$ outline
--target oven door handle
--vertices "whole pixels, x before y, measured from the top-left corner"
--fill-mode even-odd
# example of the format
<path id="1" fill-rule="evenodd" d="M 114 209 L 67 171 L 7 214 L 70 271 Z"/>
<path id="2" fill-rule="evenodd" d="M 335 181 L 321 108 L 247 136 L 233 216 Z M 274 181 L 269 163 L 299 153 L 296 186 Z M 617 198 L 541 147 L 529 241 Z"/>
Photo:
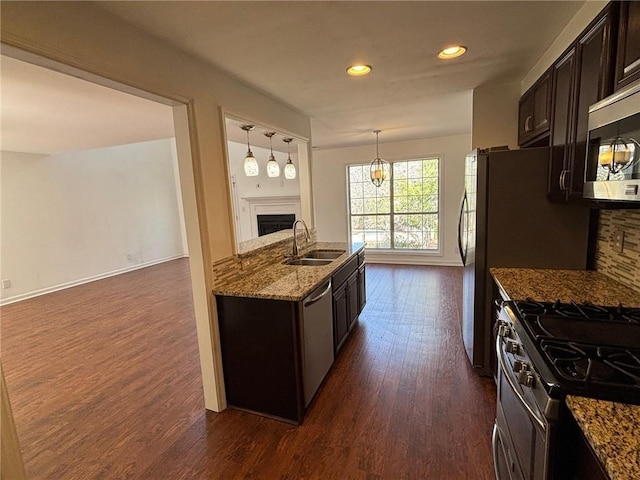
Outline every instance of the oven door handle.
<path id="1" fill-rule="evenodd" d="M 500 366 L 515 396 L 531 417 L 543 431 L 546 431 L 546 426 L 544 421 L 540 417 L 526 401 L 520 392 L 518 387 L 509 373 L 503 354 L 501 346 L 501 341 L 502 337 L 498 334 L 496 341 L 496 354 L 498 358 Z"/>
<path id="2" fill-rule="evenodd" d="M 493 458 L 494 470 L 497 480 L 501 480 L 498 459 L 499 452 L 498 451 L 499 446 L 498 445 L 498 427 L 497 423 L 493 426 L 492 439 L 492 448 Z"/>

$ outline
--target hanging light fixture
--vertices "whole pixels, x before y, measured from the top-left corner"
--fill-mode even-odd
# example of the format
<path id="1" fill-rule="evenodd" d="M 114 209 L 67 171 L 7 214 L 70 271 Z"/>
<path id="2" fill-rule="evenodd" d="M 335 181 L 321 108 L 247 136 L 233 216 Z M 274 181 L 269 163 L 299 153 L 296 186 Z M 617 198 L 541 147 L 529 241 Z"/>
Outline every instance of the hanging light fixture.
<path id="1" fill-rule="evenodd" d="M 391 173 L 390 164 L 386 161 L 380 158 L 379 159 L 378 146 L 378 135 L 382 130 L 373 130 L 376 135 L 376 158 L 371 162 L 370 167 L 370 176 L 371 180 L 376 187 L 380 187 L 384 181 L 386 179 L 391 177 Z"/>
<path id="2" fill-rule="evenodd" d="M 288 157 L 287 162 L 284 168 L 284 174 L 285 178 L 290 180 L 296 178 L 296 169 L 294 165 L 290 156 L 290 144 L 293 140 L 293 138 L 284 138 L 283 141 L 288 145 L 287 149 Z"/>
<path id="3" fill-rule="evenodd" d="M 246 176 L 259 176 L 259 167 L 258 163 L 253 154 L 250 148 L 249 139 L 249 131 L 254 129 L 254 125 L 241 125 L 240 128 L 246 132 L 247 136 L 247 144 L 248 148 L 246 156 L 244 162 L 244 171 Z"/>
<path id="4" fill-rule="evenodd" d="M 270 155 L 267 164 L 267 175 L 272 178 L 279 177 L 280 173 L 280 168 L 274 156 L 272 146 L 272 138 L 275 134 L 275 132 L 265 132 L 264 135 L 268 137 L 270 142 Z"/>

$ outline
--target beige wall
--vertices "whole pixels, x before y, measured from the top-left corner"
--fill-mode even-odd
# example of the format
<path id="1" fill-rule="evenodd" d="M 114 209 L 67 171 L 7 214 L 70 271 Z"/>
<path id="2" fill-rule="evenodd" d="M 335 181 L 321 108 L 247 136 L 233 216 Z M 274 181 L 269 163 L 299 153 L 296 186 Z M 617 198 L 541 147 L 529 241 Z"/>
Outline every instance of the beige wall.
<path id="1" fill-rule="evenodd" d="M 426 254 L 411 254 L 404 252 L 382 255 L 373 251 L 367 252 L 367 261 L 419 264 L 461 265 L 457 242 L 457 227 L 458 215 L 463 189 L 465 156 L 470 150 L 470 134 L 458 135 L 380 144 L 380 156 L 388 161 L 412 159 L 432 155 L 441 155 L 443 159 L 441 182 L 442 255 L 437 256 Z M 313 171 L 315 216 L 318 241 L 348 241 L 347 189 L 346 166 L 352 164 L 363 164 L 371 161 L 375 153 L 375 144 L 362 146 L 336 149 L 314 150 L 312 166 Z"/>
<path id="2" fill-rule="evenodd" d="M 141 32 L 117 17 L 88 2 L 9 2 L 2 5 L 1 13 L 2 29 L 0 33 L 3 43 L 113 81 L 188 105 L 188 117 L 196 196 L 202 250 L 202 270 L 205 285 L 197 293 L 208 302 L 208 318 L 197 318 L 199 340 L 217 350 L 217 322 L 210 293 L 212 281 L 211 262 L 229 256 L 234 250 L 223 142 L 220 107 L 264 124 L 277 126 L 300 137 L 311 138 L 310 119 L 287 106 L 231 78 L 220 71 L 166 44 L 154 37 Z M 219 362 L 211 375 L 203 370 L 206 408 L 217 410 L 224 407 L 224 399 L 220 389 L 221 374 Z M 196 257 L 189 242 L 191 259 Z M 187 233 L 194 231 L 187 226 Z M 211 382 L 217 385 L 217 392 Z"/>
<path id="3" fill-rule="evenodd" d="M 520 95 L 520 83 L 493 85 L 483 85 L 473 89 L 472 135 L 471 142 L 473 148 L 484 148 L 494 146 L 508 145 L 512 150 L 518 147 L 517 131 L 518 123 L 518 103 Z"/>

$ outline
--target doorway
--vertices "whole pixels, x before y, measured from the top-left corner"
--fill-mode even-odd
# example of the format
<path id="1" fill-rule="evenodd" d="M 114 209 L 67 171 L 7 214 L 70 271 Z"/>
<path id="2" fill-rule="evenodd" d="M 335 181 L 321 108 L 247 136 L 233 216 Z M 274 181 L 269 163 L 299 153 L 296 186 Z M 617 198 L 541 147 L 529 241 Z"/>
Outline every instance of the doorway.
<path id="1" fill-rule="evenodd" d="M 196 318 L 196 322 L 208 324 L 208 307 L 199 231 L 193 174 L 191 163 L 188 118 L 188 105 L 165 99 L 161 99 L 144 93 L 144 97 L 153 97 L 153 101 L 162 100 L 162 104 L 166 105 L 168 115 L 172 116 L 175 131 L 177 158 L 175 169 L 176 173 L 175 177 L 183 194 L 175 197 L 179 205 L 180 213 L 183 217 L 186 228 L 182 238 L 186 237 L 189 255 L 186 280 L 189 284 L 189 292 L 191 307 L 191 314 Z M 217 403 L 215 392 L 215 375 L 210 375 L 198 378 L 200 394 L 202 392 L 204 383 L 205 399 L 206 408 L 216 409 L 210 406 L 211 400 L 207 406 L 206 396 L 215 398 L 213 404 Z M 43 59 L 35 59 L 29 55 L 28 59 L 30 63 L 36 64 L 66 73 L 70 73 L 71 69 L 63 65 L 54 65 L 50 62 Z M 212 361 L 205 356 L 212 357 L 212 351 L 206 352 L 206 341 L 203 355 L 203 346 L 200 346 L 199 361 L 203 372 L 207 370 L 202 364 L 212 364 L 209 370 L 213 370 Z M 90 78 L 103 85 L 107 83 L 110 88 L 118 85 L 103 79 L 98 79 L 90 75 L 74 71 L 75 81 L 82 77 L 82 81 L 86 81 Z M 140 264 L 137 252 L 126 253 L 127 259 Z M 82 365 L 70 365 L 68 369 L 75 373 L 82 372 Z M 64 415 L 64 412 L 56 411 L 54 406 L 50 406 L 49 410 L 45 409 L 48 414 Z M 5 372 L 9 385 L 9 392 L 11 395 L 11 371 L 5 367 Z M 126 275 L 144 274 L 147 269 L 137 270 L 132 268 Z M 88 402 L 80 408 L 89 408 L 92 403 L 92 392 L 88 390 Z M 117 90 L 127 90 L 123 95 L 133 93 L 133 88 L 122 86 Z M 57 379 L 54 377 L 33 379 L 37 383 Z M 110 279 L 117 280 L 117 276 L 103 279 L 98 282 L 91 282 L 95 285 Z M 58 346 L 62 349 L 70 348 L 69 342 L 64 342 Z M 12 52 L 14 57 L 19 59 L 23 56 L 21 52 Z M 49 305 L 45 305 L 45 313 L 50 314 Z M 93 376 L 100 375 L 99 372 L 86 372 Z M 121 312 L 123 318 L 128 318 L 126 312 Z M 76 227 L 80 220 L 76 219 L 73 223 Z M 36 414 L 39 408 L 31 412 L 30 415 Z M 162 372 L 162 366 L 158 364 L 158 369 Z M 3 54 L 9 50 L 3 47 Z M 33 310 L 30 315 L 38 315 Z M 16 405 L 14 405 L 14 414 L 17 410 Z M 36 337 L 33 341 L 37 343 L 38 339 Z M 147 266 L 152 270 L 156 267 Z M 61 438 L 61 445 L 65 443 Z M 3 270 L 2 278 L 5 279 Z M 205 321 L 201 320 L 204 315 Z M 67 284 L 72 282 L 61 282 Z M 110 229 L 106 229 L 107 234 Z M 3 94 L 3 103 L 5 99 Z"/>

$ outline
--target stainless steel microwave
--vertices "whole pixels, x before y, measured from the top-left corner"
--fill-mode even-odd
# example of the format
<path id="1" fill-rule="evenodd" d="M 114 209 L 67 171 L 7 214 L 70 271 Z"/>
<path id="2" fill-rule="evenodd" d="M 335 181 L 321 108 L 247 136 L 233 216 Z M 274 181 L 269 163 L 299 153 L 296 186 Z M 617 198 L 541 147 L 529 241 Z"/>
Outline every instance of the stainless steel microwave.
<path id="1" fill-rule="evenodd" d="M 596 200 L 610 202 L 640 202 L 640 80 L 591 106 L 589 110 L 588 126 L 589 130 L 588 137 L 585 176 L 584 197 Z"/>

